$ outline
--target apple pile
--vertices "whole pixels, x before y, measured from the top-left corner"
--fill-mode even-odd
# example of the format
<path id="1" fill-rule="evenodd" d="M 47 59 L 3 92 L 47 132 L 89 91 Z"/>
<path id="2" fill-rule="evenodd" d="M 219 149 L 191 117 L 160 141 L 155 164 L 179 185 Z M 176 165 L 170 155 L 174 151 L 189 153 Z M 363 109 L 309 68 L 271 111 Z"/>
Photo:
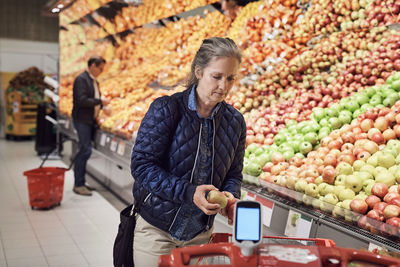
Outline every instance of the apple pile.
<path id="1" fill-rule="evenodd" d="M 400 137 L 400 100 L 391 109 L 386 107 L 369 109 L 350 124 L 345 125 L 339 129 L 335 130 L 321 142 L 321 147 L 309 153 L 306 158 L 302 159 L 296 156 L 286 163 L 282 158 L 276 158 L 273 162 L 265 164 L 264 168 L 265 172 L 261 174 L 260 179 L 303 193 L 302 201 L 306 204 L 330 213 L 337 217 L 343 217 L 349 221 L 357 221 L 360 216 L 356 214 L 365 214 L 369 218 L 367 223 L 362 221 L 358 224 L 369 230 L 375 232 L 372 228 L 373 223 L 370 218 L 400 227 L 399 223 L 400 207 L 400 140 L 396 139 Z M 399 80 L 387 80 L 391 86 L 396 87 L 398 82 L 393 86 L 393 82 Z M 378 231 L 388 230 L 387 225 Z M 392 230 L 391 235 L 399 233 Z"/>
<path id="2" fill-rule="evenodd" d="M 371 27 L 394 24 L 395 23 L 399 23 L 400 19 L 399 14 L 400 16 L 400 2 L 391 0 L 389 1 L 377 0 L 371 2 L 366 9 L 366 14 L 368 23 Z"/>

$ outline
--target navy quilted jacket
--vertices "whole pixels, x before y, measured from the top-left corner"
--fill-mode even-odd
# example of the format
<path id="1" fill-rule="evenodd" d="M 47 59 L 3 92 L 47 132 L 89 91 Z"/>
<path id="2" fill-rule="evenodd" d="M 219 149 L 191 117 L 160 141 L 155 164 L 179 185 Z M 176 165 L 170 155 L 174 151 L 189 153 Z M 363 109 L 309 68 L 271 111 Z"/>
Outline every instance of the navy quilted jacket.
<path id="1" fill-rule="evenodd" d="M 167 232 L 172 228 L 177 216 L 188 216 L 179 213 L 181 205 L 185 203 L 193 203 L 193 196 L 197 185 L 191 183 L 196 155 L 198 151 L 199 134 L 201 122 L 195 111 L 191 111 L 188 107 L 188 100 L 190 89 L 183 92 L 159 98 L 154 101 L 143 119 L 139 129 L 135 145 L 132 152 L 131 165 L 131 171 L 135 181 L 133 189 L 134 198 L 139 199 L 140 193 L 143 189 L 148 192 L 140 211 L 140 215 L 149 223 Z M 244 118 L 236 109 L 222 101 L 220 108 L 215 116 L 213 160 L 213 174 L 211 178 L 212 184 L 221 190 L 230 192 L 239 199 L 242 177 L 243 160 L 245 147 L 246 129 Z M 215 216 L 208 216 L 204 214 L 205 219 L 198 223 L 204 224 L 204 229 L 209 229 L 212 225 Z"/>

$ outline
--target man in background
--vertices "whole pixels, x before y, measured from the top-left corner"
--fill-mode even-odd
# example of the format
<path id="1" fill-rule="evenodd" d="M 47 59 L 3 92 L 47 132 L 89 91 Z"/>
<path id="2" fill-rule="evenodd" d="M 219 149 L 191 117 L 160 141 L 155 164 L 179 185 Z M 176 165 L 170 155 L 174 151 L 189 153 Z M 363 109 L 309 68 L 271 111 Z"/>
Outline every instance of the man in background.
<path id="1" fill-rule="evenodd" d="M 72 115 L 73 123 L 78 135 L 79 143 L 79 149 L 75 159 L 74 171 L 75 181 L 73 191 L 77 194 L 87 196 L 91 196 L 94 189 L 87 184 L 85 180 L 86 169 L 87 161 L 91 155 L 92 149 L 91 141 L 94 135 L 97 117 L 101 108 L 106 112 L 109 112 L 106 106 L 109 102 L 109 100 L 101 96 L 99 89 L 99 82 L 95 79 L 102 73 L 106 61 L 101 57 L 95 56 L 88 59 L 88 69 L 79 75 L 75 80 L 73 86 L 73 106 Z"/>

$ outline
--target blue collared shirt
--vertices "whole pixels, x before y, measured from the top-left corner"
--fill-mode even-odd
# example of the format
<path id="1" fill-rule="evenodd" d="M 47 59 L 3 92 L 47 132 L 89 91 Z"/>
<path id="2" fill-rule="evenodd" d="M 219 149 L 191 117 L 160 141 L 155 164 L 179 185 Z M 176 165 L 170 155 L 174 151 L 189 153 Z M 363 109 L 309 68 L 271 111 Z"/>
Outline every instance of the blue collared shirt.
<path id="1" fill-rule="evenodd" d="M 197 160 L 194 169 L 192 183 L 196 185 L 211 184 L 212 180 L 211 176 L 212 174 L 213 147 L 214 129 L 214 118 L 220 107 L 220 104 L 217 104 L 212 113 L 208 118 L 202 118 L 199 114 L 197 108 L 195 86 L 193 86 L 189 95 L 188 108 L 193 111 L 195 111 L 201 121 L 200 144 L 199 144 Z M 183 203 L 180 213 L 177 217 L 174 225 L 178 226 L 171 229 L 171 235 L 175 238 L 182 241 L 187 241 L 192 239 L 197 235 L 207 229 L 204 229 L 204 223 L 200 223 L 204 218 L 204 213 L 194 204 L 187 204 Z"/>

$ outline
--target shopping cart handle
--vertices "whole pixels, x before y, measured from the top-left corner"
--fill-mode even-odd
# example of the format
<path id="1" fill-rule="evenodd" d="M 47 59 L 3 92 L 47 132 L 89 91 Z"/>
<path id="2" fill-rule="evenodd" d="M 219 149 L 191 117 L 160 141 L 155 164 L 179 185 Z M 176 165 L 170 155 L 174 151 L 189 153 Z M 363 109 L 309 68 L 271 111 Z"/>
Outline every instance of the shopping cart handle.
<path id="1" fill-rule="evenodd" d="M 202 257 L 219 256 L 225 256 L 229 258 L 231 262 L 231 266 L 257 266 L 258 257 L 246 257 L 241 255 L 240 248 L 231 243 L 219 243 L 215 244 L 208 244 L 199 246 L 195 246 L 179 248 L 172 250 L 170 255 L 160 255 L 158 266 L 161 267 L 181 267 L 188 266 L 191 259 L 194 259 Z M 216 264 L 211 265 L 203 265 L 201 266 L 218 267 L 226 267 L 226 264 Z"/>

